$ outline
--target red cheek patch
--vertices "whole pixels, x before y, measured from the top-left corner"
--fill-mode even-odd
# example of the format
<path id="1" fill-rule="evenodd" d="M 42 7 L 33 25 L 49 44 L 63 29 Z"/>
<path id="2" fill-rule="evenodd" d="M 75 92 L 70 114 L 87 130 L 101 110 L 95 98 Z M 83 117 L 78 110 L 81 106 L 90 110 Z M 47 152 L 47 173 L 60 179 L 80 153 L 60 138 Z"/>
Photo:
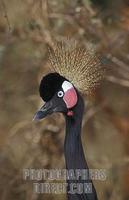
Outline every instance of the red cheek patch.
<path id="1" fill-rule="evenodd" d="M 77 96 L 76 92 L 74 88 L 70 88 L 72 89 L 67 90 L 64 95 L 63 99 L 65 102 L 68 109 L 74 107 L 76 105 L 77 101 Z"/>

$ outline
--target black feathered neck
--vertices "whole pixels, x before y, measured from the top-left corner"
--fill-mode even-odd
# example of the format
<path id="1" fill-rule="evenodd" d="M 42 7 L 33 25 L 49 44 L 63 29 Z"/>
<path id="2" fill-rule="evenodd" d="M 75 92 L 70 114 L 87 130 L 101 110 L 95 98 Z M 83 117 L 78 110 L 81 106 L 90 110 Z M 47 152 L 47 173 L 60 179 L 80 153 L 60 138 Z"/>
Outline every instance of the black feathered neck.
<path id="1" fill-rule="evenodd" d="M 48 74 L 42 78 L 41 83 L 40 81 L 39 91 L 40 95 L 43 100 L 44 101 L 46 102 L 50 100 L 54 95 L 61 87 L 62 83 L 66 80 L 68 80 L 59 74 L 57 73 L 50 73 Z"/>

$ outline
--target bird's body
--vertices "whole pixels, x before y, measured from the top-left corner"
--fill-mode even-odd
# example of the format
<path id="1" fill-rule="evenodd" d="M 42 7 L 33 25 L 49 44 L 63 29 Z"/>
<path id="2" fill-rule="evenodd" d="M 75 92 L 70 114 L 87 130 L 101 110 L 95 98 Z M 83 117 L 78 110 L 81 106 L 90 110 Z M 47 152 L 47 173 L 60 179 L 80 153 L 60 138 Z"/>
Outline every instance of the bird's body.
<path id="1" fill-rule="evenodd" d="M 84 170 L 88 170 L 88 166 L 86 161 L 82 145 L 81 138 L 81 134 L 82 120 L 84 108 L 84 103 L 82 98 L 80 94 L 78 92 L 78 102 L 76 106 L 73 110 L 74 114 L 74 117 L 70 118 L 67 116 L 65 116 L 66 122 L 66 133 L 64 147 L 65 158 L 66 162 L 66 166 L 68 170 L 72 169 L 74 170 L 79 169 L 80 171 L 84 169 Z M 80 180 L 74 180 L 68 181 L 68 184 L 75 183 L 75 187 L 77 183 L 78 184 L 86 184 L 90 186 L 92 190 L 92 192 L 86 192 L 86 194 L 83 190 L 83 193 L 79 195 L 80 194 L 68 194 L 68 199 L 71 200 L 97 200 L 97 195 L 95 189 L 91 180 L 81 180 L 81 177 Z"/>
<path id="2" fill-rule="evenodd" d="M 84 109 L 84 104 L 83 99 L 80 93 L 84 89 L 86 92 L 95 87 L 99 82 L 102 78 L 103 69 L 100 64 L 100 60 L 93 54 L 87 50 L 82 50 L 77 48 L 64 46 L 60 43 L 55 50 L 51 50 L 50 57 L 50 61 L 56 72 L 48 74 L 42 78 L 40 85 L 40 90 L 39 88 L 41 98 L 46 102 L 44 106 L 36 113 L 34 119 L 39 120 L 54 112 L 60 112 L 64 115 L 66 122 L 66 133 L 64 145 L 64 150 L 66 165 L 67 170 L 84 170 L 84 169 L 88 170 L 88 166 L 85 157 L 82 145 L 81 138 L 81 133 L 82 121 Z M 81 178 L 74 180 L 67 180 L 68 185 L 67 192 L 68 200 L 97 200 L 97 195 L 93 184 L 91 179 L 83 180 Z M 91 184 L 91 191 L 92 192 L 88 193 L 84 191 L 81 193 L 76 192 L 72 194 L 69 190 L 72 184 L 76 186 L 76 184 Z"/>

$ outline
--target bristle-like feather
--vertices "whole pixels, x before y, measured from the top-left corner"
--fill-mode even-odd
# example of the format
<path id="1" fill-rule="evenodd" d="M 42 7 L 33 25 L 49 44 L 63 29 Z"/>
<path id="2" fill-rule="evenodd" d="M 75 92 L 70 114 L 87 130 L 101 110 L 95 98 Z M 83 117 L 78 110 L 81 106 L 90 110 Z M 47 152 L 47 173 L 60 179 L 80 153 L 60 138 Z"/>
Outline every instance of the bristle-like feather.
<path id="1" fill-rule="evenodd" d="M 94 88 L 95 90 L 96 86 L 98 86 L 101 80 L 103 79 L 104 75 L 104 68 L 101 63 L 99 56 L 97 56 L 95 52 L 92 48 L 86 47 L 88 48 L 84 47 L 82 48 L 77 45 L 77 43 L 69 40 L 66 40 L 61 42 L 57 42 L 53 49 L 49 49 L 49 59 L 52 69 L 73 83 L 76 88 L 83 93 L 90 94 Z"/>

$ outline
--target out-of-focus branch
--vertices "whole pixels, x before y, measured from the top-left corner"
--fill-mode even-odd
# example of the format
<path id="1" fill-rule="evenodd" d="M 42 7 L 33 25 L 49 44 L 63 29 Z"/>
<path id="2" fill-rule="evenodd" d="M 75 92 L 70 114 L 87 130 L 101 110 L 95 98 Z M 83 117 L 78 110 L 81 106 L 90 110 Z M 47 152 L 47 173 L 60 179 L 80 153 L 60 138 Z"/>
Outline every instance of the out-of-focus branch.
<path id="1" fill-rule="evenodd" d="M 111 76 L 107 76 L 106 79 L 111 82 L 121 85 L 125 87 L 129 87 L 129 80 L 127 80 L 113 76 L 109 75 Z"/>
<path id="2" fill-rule="evenodd" d="M 39 3 L 40 1 L 41 13 L 41 20 L 42 20 L 46 23 L 41 23 L 41 28 L 40 26 L 41 30 L 41 34 L 43 34 L 43 38 L 45 38 L 45 42 L 50 46 L 53 45 L 53 41 L 52 36 L 50 30 L 50 28 L 48 16 L 48 0 L 40 0 Z"/>
<path id="3" fill-rule="evenodd" d="M 112 62 L 116 64 L 121 68 L 124 68 L 122 69 L 129 73 L 129 66 L 124 63 L 124 62 L 119 59 L 115 57 L 110 54 L 109 53 L 107 57 L 110 59 L 111 59 Z"/>
<path id="4" fill-rule="evenodd" d="M 114 67 L 114 71 L 115 69 L 119 75 L 123 78 L 123 81 L 125 79 L 124 83 L 126 80 L 126 82 L 129 81 L 129 67 L 126 63 L 114 56 L 110 54 L 109 55 L 108 53 L 107 58 L 111 60 L 112 62 L 112 63 L 116 64 L 112 67 Z"/>
<path id="5" fill-rule="evenodd" d="M 6 6 L 4 0 L 1 0 L 1 5 L 4 12 L 4 16 L 7 22 L 8 28 L 10 33 L 12 30 L 11 26 L 7 12 Z"/>

